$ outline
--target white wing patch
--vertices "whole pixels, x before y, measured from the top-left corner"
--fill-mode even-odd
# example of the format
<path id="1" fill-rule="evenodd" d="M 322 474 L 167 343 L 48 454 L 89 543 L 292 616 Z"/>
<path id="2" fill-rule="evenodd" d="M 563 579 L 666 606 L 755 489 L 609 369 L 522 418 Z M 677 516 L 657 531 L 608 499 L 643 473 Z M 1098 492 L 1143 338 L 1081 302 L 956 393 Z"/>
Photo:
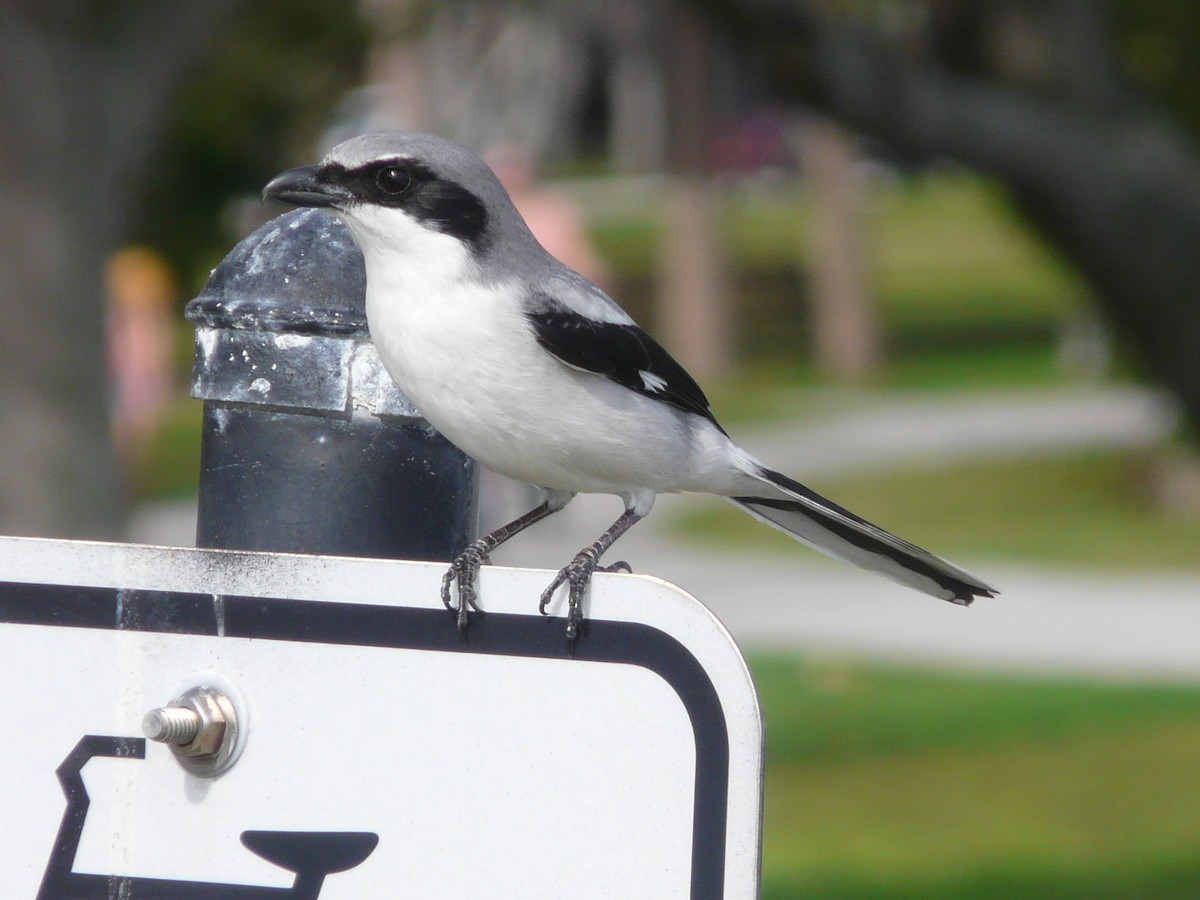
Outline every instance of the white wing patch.
<path id="1" fill-rule="evenodd" d="M 667 384 L 666 380 L 654 373 L 644 370 L 639 370 L 638 374 L 641 378 L 644 388 L 649 391 L 662 392 L 666 389 Z"/>
<path id="2" fill-rule="evenodd" d="M 625 325 L 634 325 L 634 320 L 599 288 L 573 271 L 564 269 L 562 273 L 554 273 L 539 281 L 534 290 L 572 312 L 597 322 Z"/>

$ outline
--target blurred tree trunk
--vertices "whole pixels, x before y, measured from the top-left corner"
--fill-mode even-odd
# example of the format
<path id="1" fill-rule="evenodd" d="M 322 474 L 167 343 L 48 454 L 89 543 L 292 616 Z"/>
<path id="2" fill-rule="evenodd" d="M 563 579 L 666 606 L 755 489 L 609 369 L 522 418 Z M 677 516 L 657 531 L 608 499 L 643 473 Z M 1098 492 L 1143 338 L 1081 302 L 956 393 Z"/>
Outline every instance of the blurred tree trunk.
<path id="1" fill-rule="evenodd" d="M 814 335 L 814 354 L 818 370 L 833 381 L 860 382 L 878 373 L 882 360 L 882 344 L 876 311 L 867 281 L 866 262 L 865 184 L 855 165 L 860 159 L 852 135 L 829 121 L 808 120 L 796 126 L 794 140 L 812 193 L 814 209 L 811 244 L 805 266 L 811 277 L 810 295 Z"/>
<path id="2" fill-rule="evenodd" d="M 606 23 L 613 43 L 611 68 L 608 77 L 610 100 L 609 124 L 609 156 L 616 170 L 623 172 L 661 171 L 666 155 L 666 120 L 667 100 L 661 66 L 660 17 L 666 13 L 659 3 L 646 3 L 633 0 L 616 6 L 616 14 L 608 17 Z"/>
<path id="3" fill-rule="evenodd" d="M 7 3 L 0 35 L 0 252 L 0 270 L 5 277 L 0 332 L 0 533 L 112 538 L 118 535 L 121 510 L 118 479 L 108 440 L 102 263 L 123 237 L 134 202 L 130 184 L 150 154 L 176 80 L 204 46 L 228 0 L 196 0 L 182 5 L 140 0 L 100 4 L 76 0 L 29 0 Z"/>
<path id="4" fill-rule="evenodd" d="M 657 318 L 664 345 L 702 382 L 726 373 L 732 356 L 729 305 L 729 277 L 727 259 L 718 225 L 720 213 L 708 156 L 713 134 L 709 74 L 714 50 L 707 23 L 690 9 L 669 4 L 671 40 L 667 44 L 667 133 L 669 178 L 665 200 L 660 265 L 660 293 Z"/>
<path id="5" fill-rule="evenodd" d="M 815 106 L 841 122 L 915 159 L 953 158 L 1001 178 L 1031 222 L 1077 266 L 1091 284 L 1108 318 L 1138 351 L 1145 364 L 1175 391 L 1193 424 L 1200 425 L 1200 154 L 1175 128 L 1122 86 L 1112 52 L 1107 2 L 1066 0 L 1030 5 L 1011 0 L 926 0 L 923 35 L 902 27 L 873 27 L 829 14 L 825 4 L 787 0 L 729 0 L 704 5 L 739 35 L 745 48 L 762 59 L 776 87 Z M 1040 16 L 1034 29 L 1049 76 L 1011 66 L 994 44 L 999 17 Z"/>

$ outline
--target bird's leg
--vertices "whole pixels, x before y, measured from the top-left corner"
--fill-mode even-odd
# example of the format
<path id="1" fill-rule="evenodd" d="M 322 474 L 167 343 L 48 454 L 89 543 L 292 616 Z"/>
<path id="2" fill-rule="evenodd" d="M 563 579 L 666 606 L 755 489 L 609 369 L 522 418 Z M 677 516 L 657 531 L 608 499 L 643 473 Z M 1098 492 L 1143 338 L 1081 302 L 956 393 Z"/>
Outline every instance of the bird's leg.
<path id="1" fill-rule="evenodd" d="M 566 635 L 569 643 L 573 643 L 578 637 L 583 619 L 582 602 L 593 573 L 598 569 L 602 571 L 631 571 L 628 563 L 619 562 L 610 567 L 601 567 L 597 564 L 604 552 L 631 527 L 646 515 L 628 508 L 594 543 L 580 551 L 569 564 L 559 571 L 552 582 L 541 594 L 539 611 L 544 615 L 556 589 L 565 582 L 568 586 L 568 610 Z"/>
<path id="2" fill-rule="evenodd" d="M 563 503 L 556 504 L 548 499 L 537 507 L 514 520 L 475 540 L 453 559 L 442 580 L 441 598 L 448 610 L 455 612 L 459 631 L 464 635 L 467 629 L 470 609 L 478 609 L 476 585 L 478 573 L 482 565 L 490 562 L 489 555 L 498 546 L 537 522 L 562 508 Z M 454 605 L 451 596 L 451 584 L 458 580 L 458 606 Z"/>

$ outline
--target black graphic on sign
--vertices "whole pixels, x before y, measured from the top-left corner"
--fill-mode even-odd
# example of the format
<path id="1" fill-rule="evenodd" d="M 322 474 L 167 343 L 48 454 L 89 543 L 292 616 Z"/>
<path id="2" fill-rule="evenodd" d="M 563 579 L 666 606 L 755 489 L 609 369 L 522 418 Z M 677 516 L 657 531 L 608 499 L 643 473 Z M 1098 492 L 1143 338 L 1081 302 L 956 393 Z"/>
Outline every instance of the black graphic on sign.
<path id="1" fill-rule="evenodd" d="M 55 771 L 67 802 L 56 841 L 38 895 L 38 900 L 107 900 L 114 897 L 136 900 L 317 900 L 327 875 L 347 870 L 362 863 L 378 845 L 378 835 L 368 832 L 308 832 L 246 831 L 241 834 L 242 843 L 252 852 L 296 875 L 292 886 L 286 888 L 149 878 L 115 874 L 79 873 L 72 871 L 91 801 L 82 777 L 82 769 L 94 757 L 110 757 L 141 760 L 145 758 L 145 739 L 86 734 Z"/>

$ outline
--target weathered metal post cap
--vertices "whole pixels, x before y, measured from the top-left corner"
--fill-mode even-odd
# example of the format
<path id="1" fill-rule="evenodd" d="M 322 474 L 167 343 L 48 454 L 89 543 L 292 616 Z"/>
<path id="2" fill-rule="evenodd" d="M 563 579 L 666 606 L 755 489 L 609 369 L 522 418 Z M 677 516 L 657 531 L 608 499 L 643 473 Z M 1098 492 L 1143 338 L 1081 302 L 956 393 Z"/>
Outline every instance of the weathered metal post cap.
<path id="1" fill-rule="evenodd" d="M 365 308 L 366 277 L 362 257 L 344 225 L 325 210 L 292 211 L 272 220 L 237 245 L 213 272 L 202 293 L 188 304 L 185 315 L 197 326 L 192 394 L 205 401 L 196 543 L 205 547 L 439 560 L 450 560 L 475 534 L 477 502 L 477 465 L 427 424 L 387 374 L 369 337 Z"/>
<path id="2" fill-rule="evenodd" d="M 343 223 L 322 209 L 295 210 L 276 218 L 239 243 L 214 270 L 202 292 L 186 306 L 186 315 L 197 327 L 197 355 L 194 369 L 193 396 L 202 399 L 285 408 L 351 413 L 356 407 L 377 415 L 420 416 L 383 370 L 368 335 L 365 307 L 366 278 L 362 257 Z"/>
<path id="3" fill-rule="evenodd" d="M 365 300 L 366 277 L 362 259 L 342 222 L 322 209 L 295 210 L 275 218 L 238 244 L 212 272 L 204 290 L 188 306 L 188 317 L 197 323 L 224 327 L 291 331 L 299 333 L 362 333 L 366 331 Z"/>

